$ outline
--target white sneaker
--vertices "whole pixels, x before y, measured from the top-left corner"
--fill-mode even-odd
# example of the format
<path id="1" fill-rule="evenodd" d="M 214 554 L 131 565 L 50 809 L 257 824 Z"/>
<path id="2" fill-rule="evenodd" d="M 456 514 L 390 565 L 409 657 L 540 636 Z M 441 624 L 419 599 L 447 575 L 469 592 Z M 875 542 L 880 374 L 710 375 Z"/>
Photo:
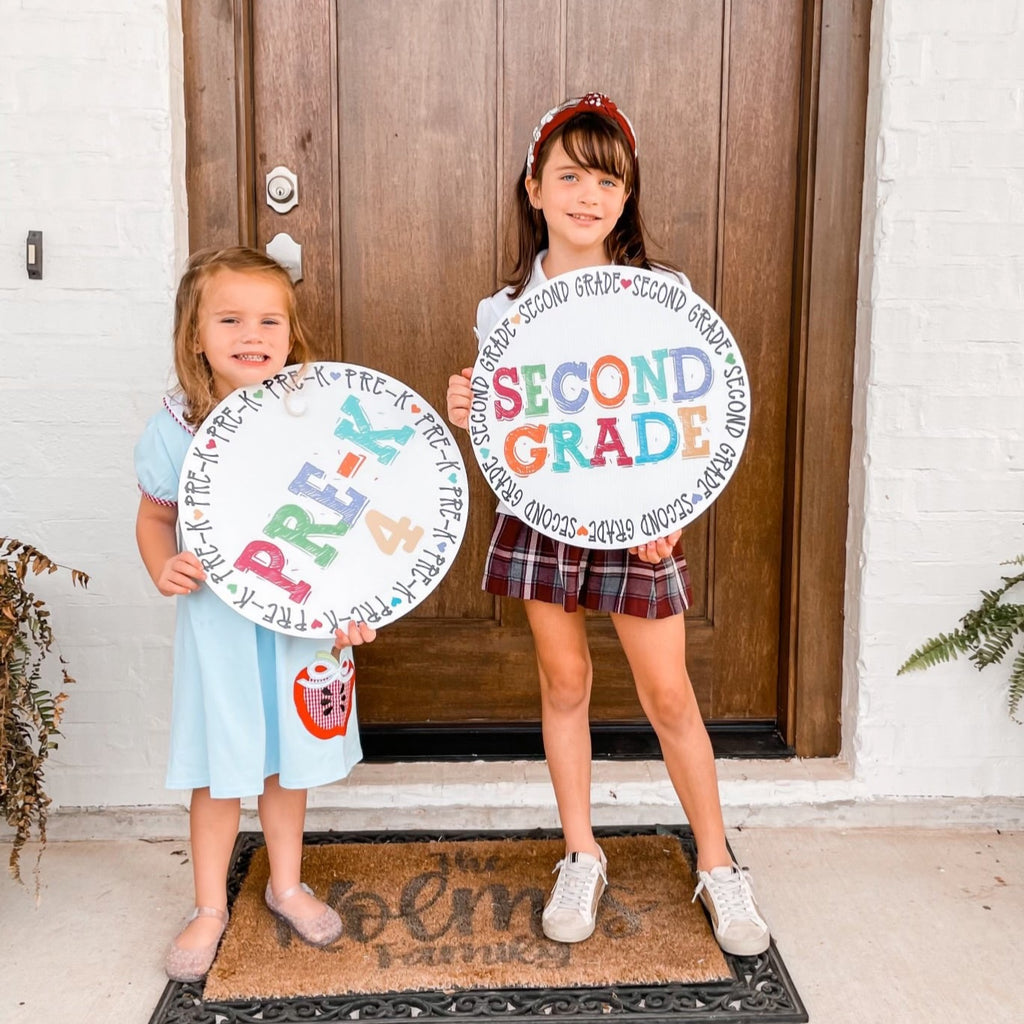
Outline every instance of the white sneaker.
<path id="1" fill-rule="evenodd" d="M 753 956 L 764 952 L 770 945 L 770 930 L 758 910 L 746 871 L 734 865 L 713 868 L 710 872 L 698 871 L 698 881 L 693 900 L 699 896 L 711 916 L 716 940 L 725 952 L 740 956 Z"/>
<path id="2" fill-rule="evenodd" d="M 542 916 L 542 930 L 549 939 L 565 943 L 579 942 L 589 937 L 595 929 L 597 907 L 607 884 L 607 862 L 602 850 L 599 859 L 583 852 L 571 852 L 554 866 L 558 876 L 546 903 Z"/>

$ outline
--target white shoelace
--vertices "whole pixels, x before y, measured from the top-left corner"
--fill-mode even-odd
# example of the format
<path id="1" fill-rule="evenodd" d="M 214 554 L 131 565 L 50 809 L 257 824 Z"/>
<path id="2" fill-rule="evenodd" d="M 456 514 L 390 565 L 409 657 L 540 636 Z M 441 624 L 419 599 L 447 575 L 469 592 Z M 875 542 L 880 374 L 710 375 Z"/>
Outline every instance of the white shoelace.
<path id="1" fill-rule="evenodd" d="M 548 908 L 555 910 L 570 910 L 589 918 L 592 912 L 591 907 L 596 886 L 599 877 L 607 884 L 606 869 L 599 860 L 591 864 L 585 864 L 572 860 L 571 856 L 559 861 L 552 872 L 559 872 Z"/>
<path id="2" fill-rule="evenodd" d="M 707 889 L 712 896 L 719 921 L 719 928 L 724 929 L 733 920 L 752 920 L 763 923 L 762 919 L 757 911 L 748 882 L 749 876 L 747 869 L 737 869 L 731 872 L 729 878 L 713 878 L 710 872 L 700 872 L 700 879 L 691 902 L 696 901 L 702 890 Z"/>

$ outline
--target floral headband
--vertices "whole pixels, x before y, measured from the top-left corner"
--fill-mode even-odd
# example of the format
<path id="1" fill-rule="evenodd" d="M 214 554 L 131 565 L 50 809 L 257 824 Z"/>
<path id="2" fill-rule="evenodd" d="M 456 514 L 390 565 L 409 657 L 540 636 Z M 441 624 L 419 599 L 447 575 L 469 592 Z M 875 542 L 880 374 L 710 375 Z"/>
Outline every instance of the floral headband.
<path id="1" fill-rule="evenodd" d="M 547 112 L 534 130 L 526 161 L 526 176 L 531 177 L 537 154 L 544 142 L 555 130 L 577 114 L 587 112 L 600 114 L 615 122 L 621 129 L 625 135 L 631 150 L 634 163 L 637 159 L 637 147 L 635 134 L 628 118 L 608 97 L 596 92 L 592 92 L 580 97 L 567 100 Z"/>

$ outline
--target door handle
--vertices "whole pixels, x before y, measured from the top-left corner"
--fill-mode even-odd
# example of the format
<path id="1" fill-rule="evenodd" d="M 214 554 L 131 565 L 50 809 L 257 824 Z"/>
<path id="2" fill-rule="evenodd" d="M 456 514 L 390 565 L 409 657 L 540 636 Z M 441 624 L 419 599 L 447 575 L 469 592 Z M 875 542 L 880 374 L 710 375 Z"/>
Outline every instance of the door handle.
<path id="1" fill-rule="evenodd" d="M 302 279 L 302 246 L 287 233 L 281 232 L 274 236 L 266 246 L 266 253 L 287 271 L 293 283 L 296 283 Z"/>

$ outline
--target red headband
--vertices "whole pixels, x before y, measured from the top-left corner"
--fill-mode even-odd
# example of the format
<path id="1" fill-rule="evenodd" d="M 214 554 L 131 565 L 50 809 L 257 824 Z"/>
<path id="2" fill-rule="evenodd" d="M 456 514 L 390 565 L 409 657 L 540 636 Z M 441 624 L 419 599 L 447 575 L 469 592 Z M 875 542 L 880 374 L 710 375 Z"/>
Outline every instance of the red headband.
<path id="1" fill-rule="evenodd" d="M 547 112 L 534 130 L 526 161 L 526 177 L 532 176 L 534 164 L 541 147 L 546 140 L 555 130 L 577 114 L 587 112 L 603 115 L 616 123 L 622 130 L 630 147 L 635 164 L 637 157 L 637 147 L 635 135 L 631 124 L 625 114 L 619 110 L 615 103 L 603 94 L 592 92 L 580 97 L 567 100 Z"/>

